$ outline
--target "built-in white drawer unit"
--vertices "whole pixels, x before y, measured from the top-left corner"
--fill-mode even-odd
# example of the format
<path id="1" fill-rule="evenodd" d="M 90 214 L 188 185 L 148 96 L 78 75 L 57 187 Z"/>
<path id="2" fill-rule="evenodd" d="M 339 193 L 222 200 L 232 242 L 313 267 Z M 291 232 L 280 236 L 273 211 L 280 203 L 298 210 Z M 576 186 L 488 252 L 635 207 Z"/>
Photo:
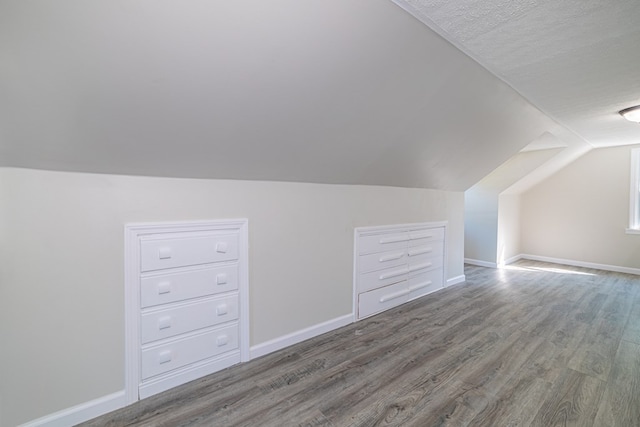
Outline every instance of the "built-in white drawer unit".
<path id="1" fill-rule="evenodd" d="M 126 234 L 127 248 L 127 294 L 131 309 L 127 311 L 127 342 L 136 346 L 128 352 L 128 378 L 135 378 L 139 398 L 143 398 L 242 361 L 248 360 L 248 263 L 247 220 L 230 220 L 187 223 L 128 225 Z"/>
<path id="2" fill-rule="evenodd" d="M 446 222 L 440 222 L 374 227 L 364 227 L 355 229 L 354 280 L 354 311 L 358 320 L 440 289 L 444 287 L 444 266 L 446 227 Z"/>

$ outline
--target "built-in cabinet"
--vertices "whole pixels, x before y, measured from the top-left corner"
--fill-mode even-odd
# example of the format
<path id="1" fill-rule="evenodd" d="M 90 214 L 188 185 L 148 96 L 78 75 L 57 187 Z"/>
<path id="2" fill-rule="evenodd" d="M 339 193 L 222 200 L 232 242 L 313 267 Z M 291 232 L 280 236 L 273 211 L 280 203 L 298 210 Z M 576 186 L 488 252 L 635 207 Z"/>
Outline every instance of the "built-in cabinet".
<path id="1" fill-rule="evenodd" d="M 375 227 L 364 227 L 355 229 L 354 280 L 354 312 L 357 319 L 362 319 L 440 289 L 444 287 L 444 266 L 446 222 L 438 222 Z"/>
<path id="2" fill-rule="evenodd" d="M 129 307 L 128 311 L 129 377 L 137 386 L 137 397 L 143 398 L 248 359 L 247 248 L 246 220 L 188 223 L 127 225 L 127 259 Z"/>

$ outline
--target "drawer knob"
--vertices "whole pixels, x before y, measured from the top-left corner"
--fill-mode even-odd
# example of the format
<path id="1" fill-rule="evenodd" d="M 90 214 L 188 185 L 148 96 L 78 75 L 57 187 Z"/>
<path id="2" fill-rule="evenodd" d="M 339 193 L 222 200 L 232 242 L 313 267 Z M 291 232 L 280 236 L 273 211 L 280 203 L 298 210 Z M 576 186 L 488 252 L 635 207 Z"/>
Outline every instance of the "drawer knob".
<path id="1" fill-rule="evenodd" d="M 404 256 L 404 252 L 396 252 L 398 253 L 389 254 L 380 256 L 379 261 L 380 262 L 386 262 L 400 259 Z"/>
<path id="2" fill-rule="evenodd" d="M 384 303 L 395 299 L 400 298 L 410 293 L 409 289 L 403 289 L 403 290 L 382 296 L 379 300 L 380 303 Z"/>
<path id="3" fill-rule="evenodd" d="M 430 253 L 433 252 L 433 248 L 431 247 L 424 247 L 422 248 L 418 248 L 410 250 L 409 250 L 408 254 L 409 256 L 413 256 Z"/>
<path id="4" fill-rule="evenodd" d="M 405 267 L 389 272 L 385 273 L 379 275 L 379 280 L 384 280 L 396 277 L 401 276 L 409 272 L 409 269 Z"/>
<path id="5" fill-rule="evenodd" d="M 418 264 L 409 268 L 409 273 L 413 272 L 430 267 L 434 264 L 431 262 L 426 262 L 424 263 Z"/>
<path id="6" fill-rule="evenodd" d="M 169 247 L 162 247 L 158 249 L 158 255 L 160 260 L 169 259 L 171 258 L 171 248 Z"/>
<path id="7" fill-rule="evenodd" d="M 222 274 L 217 274 L 216 279 L 217 286 L 218 285 L 222 285 L 227 283 L 227 274 L 225 273 L 220 273 Z"/>
<path id="8" fill-rule="evenodd" d="M 171 316 L 164 316 L 158 319 L 158 329 L 160 330 L 167 329 L 171 328 Z"/>
<path id="9" fill-rule="evenodd" d="M 171 292 L 171 283 L 169 282 L 162 282 L 157 284 L 158 295 L 167 294 Z"/>
<path id="10" fill-rule="evenodd" d="M 228 344 L 228 336 L 226 335 L 222 335 L 218 337 L 217 336 L 216 342 L 218 347 L 221 347 L 227 344 Z"/>
<path id="11" fill-rule="evenodd" d="M 216 311 L 217 315 L 220 316 L 226 315 L 228 312 L 228 308 L 227 304 L 222 304 L 217 306 Z"/>
<path id="12" fill-rule="evenodd" d="M 228 244 L 225 242 L 220 242 L 216 243 L 216 252 L 221 253 L 226 253 L 228 249 Z"/>
<path id="13" fill-rule="evenodd" d="M 161 364 L 167 363 L 171 362 L 172 358 L 172 352 L 169 350 L 165 350 L 167 351 L 163 351 L 158 354 L 158 363 Z"/>
<path id="14" fill-rule="evenodd" d="M 410 239 L 405 235 L 401 235 L 403 236 L 398 236 L 383 238 L 379 239 L 379 243 L 381 244 L 385 244 L 403 242 L 407 241 Z"/>

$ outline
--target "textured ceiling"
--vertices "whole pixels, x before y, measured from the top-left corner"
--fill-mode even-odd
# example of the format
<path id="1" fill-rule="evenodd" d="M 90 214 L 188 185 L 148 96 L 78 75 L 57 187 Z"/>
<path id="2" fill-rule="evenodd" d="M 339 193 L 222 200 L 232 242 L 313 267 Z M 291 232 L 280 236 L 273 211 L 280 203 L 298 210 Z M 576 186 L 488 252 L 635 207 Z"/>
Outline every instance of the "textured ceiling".
<path id="1" fill-rule="evenodd" d="M 627 122 L 617 114 L 619 110 L 640 103 L 640 50 L 640 2 L 633 0 L 601 1 L 597 0 L 393 0 L 508 83 L 536 106 L 556 120 L 574 131 L 595 147 L 640 143 L 640 125 Z"/>

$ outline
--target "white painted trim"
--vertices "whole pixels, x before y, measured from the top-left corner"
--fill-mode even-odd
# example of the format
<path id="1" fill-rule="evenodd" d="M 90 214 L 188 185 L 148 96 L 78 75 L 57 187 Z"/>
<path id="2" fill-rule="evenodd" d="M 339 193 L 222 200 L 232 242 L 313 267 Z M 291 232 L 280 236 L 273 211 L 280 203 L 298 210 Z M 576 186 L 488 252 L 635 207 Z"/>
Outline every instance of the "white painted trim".
<path id="1" fill-rule="evenodd" d="M 353 312 L 346 315 L 291 333 L 271 340 L 251 347 L 251 360 L 287 347 L 328 332 L 350 324 L 355 321 Z"/>
<path id="2" fill-rule="evenodd" d="M 249 287 L 248 264 L 248 219 L 227 219 L 218 220 L 139 223 L 125 224 L 125 258 L 124 262 L 125 273 L 125 386 L 126 404 L 134 403 L 139 399 L 140 375 L 139 351 L 140 345 L 139 333 L 140 327 L 139 309 L 140 305 L 140 260 L 139 237 L 150 234 L 238 229 L 240 239 L 239 268 L 240 322 L 240 361 L 248 361 L 250 357 L 249 342 Z"/>
<path id="3" fill-rule="evenodd" d="M 520 254 L 515 256 L 514 256 L 498 264 L 498 268 L 505 267 L 503 266 L 509 265 L 518 261 L 521 259 L 522 259 L 522 254 Z"/>
<path id="4" fill-rule="evenodd" d="M 359 253 L 358 239 L 359 233 L 359 228 L 354 228 L 354 235 L 352 253 L 353 257 L 352 270 L 352 313 L 354 321 L 357 319 L 358 307 L 358 294 L 357 281 L 358 273 L 357 269 Z"/>
<path id="5" fill-rule="evenodd" d="M 126 404 L 131 404 L 135 402 L 139 399 L 138 389 L 140 376 L 139 357 L 139 345 L 140 341 L 139 332 L 140 328 L 139 309 L 140 305 L 139 278 L 140 252 L 139 249 L 138 236 L 141 228 L 125 226 L 125 241 L 124 282 L 125 324 L 125 388 Z"/>
<path id="6" fill-rule="evenodd" d="M 239 257 L 239 281 L 240 303 L 240 358 L 241 362 L 248 362 L 250 359 L 250 323 L 249 286 L 249 246 L 248 219 L 245 219 L 240 222 L 239 235 L 241 243 Z"/>
<path id="7" fill-rule="evenodd" d="M 466 278 L 466 276 L 464 275 L 460 275 L 455 277 L 447 279 L 446 282 L 446 287 L 452 286 L 457 284 L 465 282 Z"/>
<path id="8" fill-rule="evenodd" d="M 391 230 L 401 232 L 406 229 L 421 228 L 429 228 L 448 227 L 448 221 L 435 221 L 433 222 L 412 223 L 398 224 L 393 224 L 378 226 L 373 226 L 359 227 L 355 228 L 355 233 L 359 233 L 361 234 L 368 233 L 377 234 L 378 232 L 383 233 Z"/>
<path id="9" fill-rule="evenodd" d="M 631 150 L 630 179 L 630 195 L 629 222 L 629 226 L 627 230 L 627 234 L 640 234 L 640 148 L 635 148 Z"/>
<path id="10" fill-rule="evenodd" d="M 521 254 L 519 258 L 552 263 L 580 267 L 616 272 L 638 275 L 640 275 L 640 268 L 636 268 L 617 266 L 602 264 L 581 261 L 564 259 L 527 254 Z"/>
<path id="11" fill-rule="evenodd" d="M 26 423 L 19 427 L 66 427 L 84 422 L 118 409 L 127 405 L 125 390 L 122 390 L 72 407 L 48 415 Z"/>
<path id="12" fill-rule="evenodd" d="M 496 268 L 498 267 L 497 263 L 495 263 L 479 260 L 467 258 L 464 258 L 464 263 L 478 266 L 492 268 Z"/>

